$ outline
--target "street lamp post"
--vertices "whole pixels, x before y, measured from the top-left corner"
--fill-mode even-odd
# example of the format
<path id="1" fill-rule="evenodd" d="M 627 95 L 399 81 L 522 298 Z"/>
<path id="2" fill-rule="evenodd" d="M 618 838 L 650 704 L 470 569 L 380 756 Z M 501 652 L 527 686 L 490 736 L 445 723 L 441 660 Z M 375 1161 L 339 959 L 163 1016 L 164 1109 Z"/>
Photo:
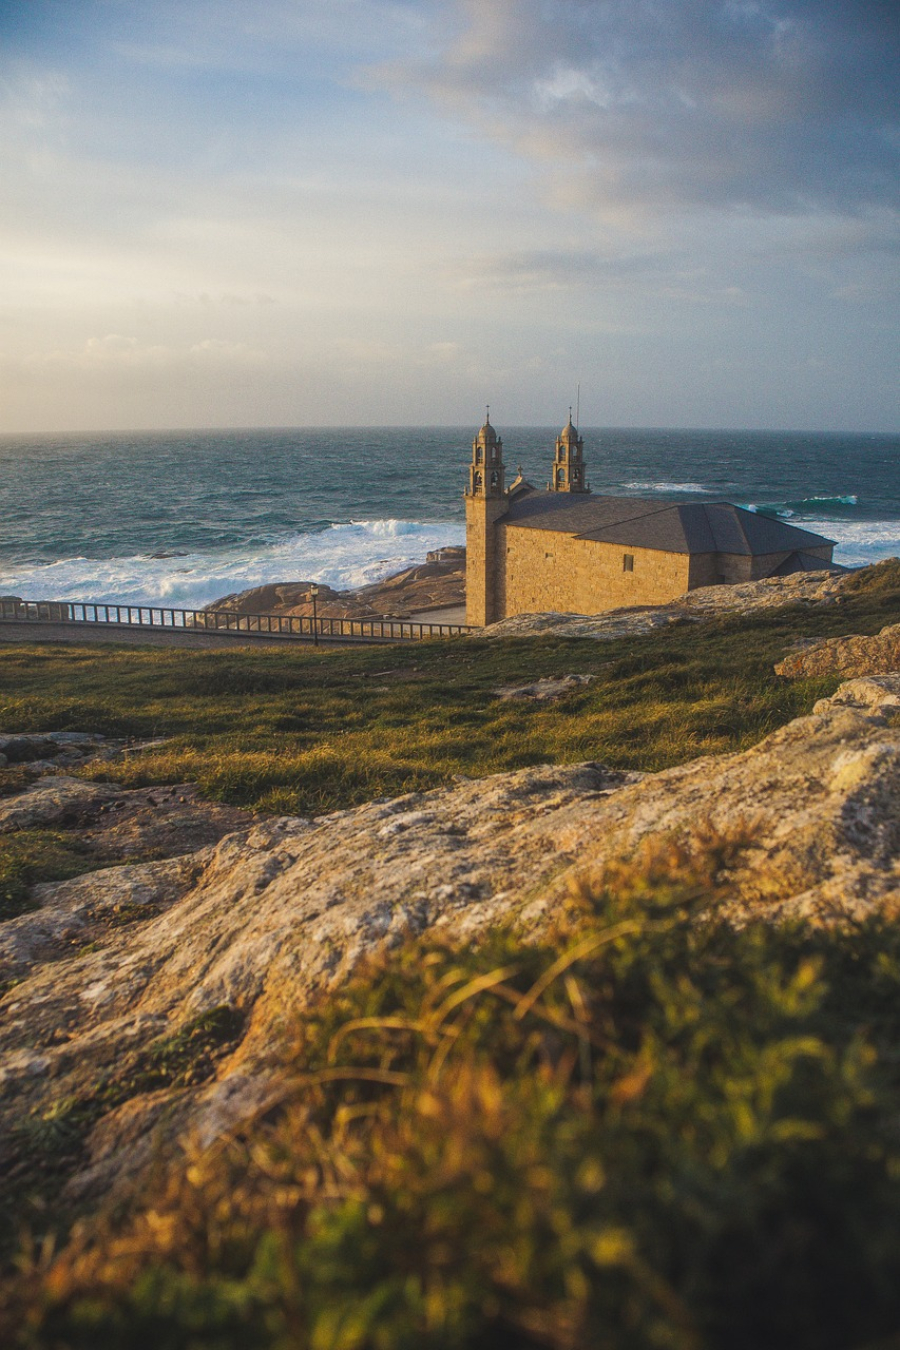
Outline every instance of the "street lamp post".
<path id="1" fill-rule="evenodd" d="M 320 590 L 316 584 L 311 585 L 309 593 L 312 600 L 313 611 L 312 620 L 314 645 L 318 646 L 319 640 L 317 618 L 317 598 Z"/>

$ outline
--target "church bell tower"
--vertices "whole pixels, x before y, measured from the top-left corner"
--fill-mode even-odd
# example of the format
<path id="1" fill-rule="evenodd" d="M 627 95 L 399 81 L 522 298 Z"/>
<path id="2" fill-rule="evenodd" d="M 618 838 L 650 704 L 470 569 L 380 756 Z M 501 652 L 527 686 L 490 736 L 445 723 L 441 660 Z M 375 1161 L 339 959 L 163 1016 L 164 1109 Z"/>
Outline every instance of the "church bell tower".
<path id="1" fill-rule="evenodd" d="M 562 430 L 556 441 L 555 453 L 551 480 L 548 484 L 548 491 L 575 493 L 586 493 L 590 490 L 585 478 L 585 472 L 583 460 L 583 441 L 572 421 L 572 411 L 570 407 L 568 423 Z"/>
<path id="2" fill-rule="evenodd" d="M 466 623 L 479 627 L 502 618 L 499 599 L 501 586 L 500 567 L 502 560 L 498 537 L 497 522 L 507 511 L 508 503 L 505 487 L 505 470 L 502 457 L 502 441 L 489 421 L 489 408 L 485 422 L 473 441 L 468 486 L 466 493 Z"/>

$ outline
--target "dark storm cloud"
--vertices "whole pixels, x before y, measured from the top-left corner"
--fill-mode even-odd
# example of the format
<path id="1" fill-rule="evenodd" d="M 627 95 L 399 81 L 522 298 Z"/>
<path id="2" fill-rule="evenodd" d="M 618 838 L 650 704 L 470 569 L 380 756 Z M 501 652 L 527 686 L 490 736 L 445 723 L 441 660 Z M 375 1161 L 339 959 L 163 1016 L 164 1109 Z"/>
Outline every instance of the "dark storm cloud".
<path id="1" fill-rule="evenodd" d="M 900 6 L 893 0 L 460 0 L 459 24 L 430 63 L 396 65 L 380 72 L 392 85 L 422 89 L 476 122 L 492 135 L 530 155 L 581 169 L 576 190 L 587 199 L 611 205 L 746 207 L 762 211 L 854 210 L 896 204 L 900 153 L 898 74 L 900 67 Z"/>

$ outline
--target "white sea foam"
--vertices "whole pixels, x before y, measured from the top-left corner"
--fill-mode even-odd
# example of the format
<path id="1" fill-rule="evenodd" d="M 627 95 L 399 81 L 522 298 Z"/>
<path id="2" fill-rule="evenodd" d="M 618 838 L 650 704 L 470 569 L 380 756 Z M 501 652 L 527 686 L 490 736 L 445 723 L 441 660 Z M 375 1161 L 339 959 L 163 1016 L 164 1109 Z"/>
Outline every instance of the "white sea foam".
<path id="1" fill-rule="evenodd" d="M 307 580 L 346 590 L 371 583 L 424 560 L 427 551 L 464 543 L 464 525 L 387 520 L 374 520 L 335 525 L 319 532 L 299 534 L 260 547 L 189 553 L 164 557 L 134 556 L 101 560 L 77 557 L 39 566 L 9 568 L 0 573 L 0 593 L 35 599 L 165 605 L 177 608 L 198 608 L 227 594 L 272 582 Z"/>
<path id="2" fill-rule="evenodd" d="M 626 483 L 622 486 L 629 491 L 661 493 L 678 492 L 708 494 L 714 490 L 697 483 L 689 482 L 685 483 L 662 481 L 639 481 Z"/>
<path id="3" fill-rule="evenodd" d="M 857 522 L 848 522 L 825 519 L 804 519 L 800 524 L 801 528 L 820 534 L 836 542 L 834 561 L 850 566 L 866 565 L 889 557 L 900 556 L 900 520 Z"/>

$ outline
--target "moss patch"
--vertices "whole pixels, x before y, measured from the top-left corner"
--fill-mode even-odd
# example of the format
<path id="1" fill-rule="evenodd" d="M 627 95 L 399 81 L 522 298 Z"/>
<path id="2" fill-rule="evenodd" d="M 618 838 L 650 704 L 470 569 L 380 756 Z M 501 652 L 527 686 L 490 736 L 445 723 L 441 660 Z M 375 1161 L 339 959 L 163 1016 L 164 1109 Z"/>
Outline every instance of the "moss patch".
<path id="1" fill-rule="evenodd" d="M 36 883 L 65 880 L 91 870 L 97 865 L 85 843 L 73 832 L 44 829 L 27 829 L 0 836 L 0 920 L 11 918 L 29 910 L 31 889 Z"/>

